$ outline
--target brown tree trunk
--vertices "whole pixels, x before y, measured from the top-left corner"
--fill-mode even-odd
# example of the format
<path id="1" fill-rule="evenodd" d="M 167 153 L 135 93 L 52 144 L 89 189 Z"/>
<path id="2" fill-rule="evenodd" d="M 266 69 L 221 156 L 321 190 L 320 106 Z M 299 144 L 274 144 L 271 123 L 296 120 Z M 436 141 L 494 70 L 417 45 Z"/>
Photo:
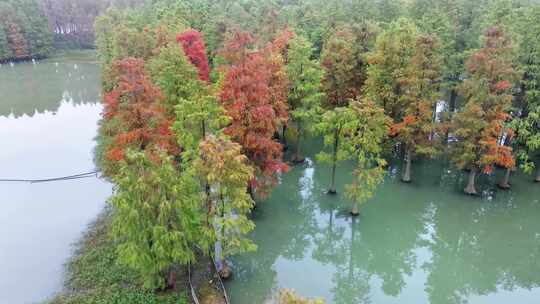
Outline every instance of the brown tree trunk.
<path id="1" fill-rule="evenodd" d="M 298 129 L 296 141 L 296 148 L 295 155 L 293 159 L 293 163 L 298 164 L 300 164 L 304 162 L 305 160 L 301 155 L 300 150 L 301 152 L 301 146 L 300 148 L 302 131 L 300 124 L 298 124 Z"/>
<path id="2" fill-rule="evenodd" d="M 337 160 L 337 156 L 338 144 L 339 144 L 338 139 L 338 135 L 339 133 L 337 128 L 335 131 L 335 136 L 333 154 L 332 165 L 331 180 L 331 184 L 329 189 L 326 193 L 334 195 L 337 194 L 337 193 L 335 185 L 335 177 Z"/>
<path id="3" fill-rule="evenodd" d="M 353 202 L 353 204 L 351 212 L 350 212 L 353 217 L 359 216 L 359 209 L 358 204 L 355 200 L 355 202 Z"/>
<path id="4" fill-rule="evenodd" d="M 408 148 L 405 157 L 405 161 L 403 173 L 402 178 L 402 182 L 409 183 L 411 182 L 411 171 L 412 153 L 412 149 L 410 148 Z"/>
<path id="5" fill-rule="evenodd" d="M 282 130 L 282 136 L 281 134 L 282 139 L 283 149 L 285 150 L 289 149 L 288 148 L 286 137 L 286 134 L 287 126 L 285 125 L 283 125 Z"/>
<path id="6" fill-rule="evenodd" d="M 176 288 L 176 282 L 175 271 L 172 267 L 168 270 L 166 280 L 166 289 L 171 290 L 175 290 Z"/>
<path id="7" fill-rule="evenodd" d="M 255 202 L 255 200 L 254 191 L 252 186 L 250 182 L 247 187 L 247 192 L 253 201 Z"/>
<path id="8" fill-rule="evenodd" d="M 502 189 L 510 189 L 509 178 L 510 178 L 511 170 L 510 168 L 507 168 L 504 176 L 502 181 L 498 183 L 498 187 Z"/>
<path id="9" fill-rule="evenodd" d="M 222 279 L 225 280 L 229 279 L 232 275 L 232 271 L 229 266 L 226 260 L 227 259 L 221 259 L 221 269 L 219 270 L 219 274 Z"/>
<path id="10" fill-rule="evenodd" d="M 469 174 L 468 183 L 467 187 L 464 190 L 465 193 L 471 195 L 476 195 L 477 193 L 475 186 L 475 181 L 477 173 L 477 172 L 476 168 L 472 168 Z"/>
<path id="11" fill-rule="evenodd" d="M 450 93 L 449 110 L 449 115 L 448 120 L 451 121 L 455 110 L 456 105 L 457 93 L 455 88 L 453 88 Z M 445 142 L 447 143 L 449 138 L 449 134 L 448 129 L 445 133 Z"/>

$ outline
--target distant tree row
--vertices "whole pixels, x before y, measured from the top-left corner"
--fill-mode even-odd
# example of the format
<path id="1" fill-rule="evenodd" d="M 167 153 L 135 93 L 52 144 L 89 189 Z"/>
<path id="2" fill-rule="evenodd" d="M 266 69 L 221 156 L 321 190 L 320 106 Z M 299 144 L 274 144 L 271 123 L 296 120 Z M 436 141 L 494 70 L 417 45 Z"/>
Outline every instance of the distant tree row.
<path id="1" fill-rule="evenodd" d="M 217 258 L 223 278 L 231 275 L 226 259 L 233 254 L 254 250 L 256 246 L 245 236 L 255 227 L 249 216 L 258 196 L 267 196 L 289 166 L 303 161 L 299 143 L 310 133 L 322 136 L 325 148 L 317 156 L 318 161 L 330 163 L 332 171 L 328 194 L 336 194 L 335 178 L 339 161 L 354 160 L 353 180 L 344 193 L 352 200 L 351 215 L 358 215 L 360 205 L 369 199 L 383 179 L 388 157 L 403 158 L 403 182 L 413 181 L 413 161 L 418 158 L 448 157 L 457 168 L 468 171 L 469 180 L 464 192 L 477 194 L 475 182 L 479 174 L 491 174 L 498 166 L 507 172 L 499 186 L 509 188 L 511 171 L 520 167 L 529 174 L 539 167 L 540 147 L 540 7 L 523 1 L 487 0 L 478 2 L 441 0 L 393 1 L 177 1 L 157 0 L 138 9 L 119 10 L 111 9 L 97 19 L 95 26 L 98 55 L 103 71 L 104 110 L 97 156 L 100 165 L 117 186 L 111 201 L 114 211 L 114 234 L 119 242 L 120 260 L 145 274 L 148 288 L 172 287 L 176 265 L 186 265 L 196 260 L 198 249 Z M 288 164 L 283 157 L 287 133 L 294 134 L 293 157 Z"/>
<path id="2" fill-rule="evenodd" d="M 52 50 L 52 36 L 48 28 L 47 18 L 37 0 L 0 0 L 0 62 L 11 60 L 25 60 L 31 58 L 41 58 L 49 55 Z"/>
<path id="3" fill-rule="evenodd" d="M 95 18 L 106 11 L 110 7 L 115 7 L 120 8 L 137 6 L 147 1 L 144 0 L 51 0 L 39 0 L 43 7 L 47 16 L 50 28 L 53 34 L 56 47 L 83 48 L 93 48 L 95 40 L 94 25 Z"/>

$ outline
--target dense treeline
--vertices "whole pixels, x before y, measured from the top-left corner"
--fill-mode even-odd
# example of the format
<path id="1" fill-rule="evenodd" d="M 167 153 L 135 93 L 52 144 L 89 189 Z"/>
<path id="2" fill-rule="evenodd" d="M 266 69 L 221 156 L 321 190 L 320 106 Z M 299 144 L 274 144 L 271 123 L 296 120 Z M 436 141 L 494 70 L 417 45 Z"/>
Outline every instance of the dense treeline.
<path id="1" fill-rule="evenodd" d="M 464 0 L 368 1 L 208 1 L 155 0 L 137 9 L 122 10 L 110 9 L 95 22 L 96 42 L 103 71 L 104 111 L 97 154 L 100 167 L 118 185 L 111 202 L 114 208 L 114 233 L 119 243 L 120 260 L 144 274 L 147 288 L 173 287 L 176 266 L 195 262 L 197 248 L 216 257 L 223 277 L 231 276 L 226 260 L 230 255 L 257 249 L 246 236 L 255 226 L 248 216 L 258 196 L 267 196 L 289 166 L 303 162 L 299 144 L 308 133 L 322 136 L 325 147 L 317 160 L 331 164 L 332 172 L 328 193 L 336 194 L 334 180 L 338 162 L 351 159 L 356 160 L 352 181 L 344 193 L 352 200 L 351 215 L 359 215 L 359 204 L 367 201 L 383 178 L 388 157 L 403 158 L 403 182 L 414 182 L 413 161 L 419 158 L 445 157 L 469 175 L 465 193 L 477 194 L 475 182 L 479 174 L 492 174 L 498 167 L 507 171 L 500 188 L 509 188 L 511 172 L 520 168 L 540 181 L 540 40 L 540 6 L 526 1 L 498 0 L 468 1 Z M 289 147 L 295 149 L 290 164 L 283 159 L 283 151 Z M 294 137 L 294 145 L 286 141 Z"/>
<path id="2" fill-rule="evenodd" d="M 0 62 L 8 60 L 25 60 L 31 58 L 41 58 L 46 56 L 51 52 L 52 44 L 52 36 L 48 28 L 47 18 L 37 0 L 0 0 Z"/>
<path id="3" fill-rule="evenodd" d="M 55 45 L 59 47 L 86 48 L 93 48 L 95 40 L 94 25 L 95 18 L 106 11 L 109 7 L 114 7 L 121 8 L 138 6 L 146 0 L 48 0 L 40 0 L 47 16 L 50 28 L 53 34 Z"/>

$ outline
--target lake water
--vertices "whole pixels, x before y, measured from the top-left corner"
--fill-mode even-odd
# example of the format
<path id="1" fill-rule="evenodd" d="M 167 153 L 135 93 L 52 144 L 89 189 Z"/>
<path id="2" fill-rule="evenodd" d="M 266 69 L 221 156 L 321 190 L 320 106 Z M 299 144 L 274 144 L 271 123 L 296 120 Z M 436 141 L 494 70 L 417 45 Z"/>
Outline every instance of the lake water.
<path id="1" fill-rule="evenodd" d="M 99 68 L 92 53 L 55 58 L 35 63 L 4 64 L 0 66 L 0 179 L 41 179 L 94 171 L 93 149 L 101 107 L 99 100 Z M 86 226 L 99 213 L 111 191 L 111 186 L 102 180 L 95 178 L 45 183 L 12 183 L 0 182 L 0 304 L 21 304 L 41 302 L 62 288 L 64 264 L 69 258 L 73 249 L 72 244 L 80 237 Z"/>
<path id="2" fill-rule="evenodd" d="M 371 200 L 361 208 L 361 215 L 353 221 L 349 215 L 350 205 L 344 198 L 343 187 L 350 179 L 351 163 L 343 164 L 338 170 L 338 197 L 329 196 L 323 192 L 328 187 L 330 168 L 313 163 L 314 155 L 321 147 L 320 140 L 311 140 L 302 149 L 308 152 L 308 163 L 295 167 L 282 177 L 282 181 L 267 201 L 259 203 L 253 216 L 257 226 L 252 237 L 259 247 L 258 252 L 234 258 L 235 278 L 226 284 L 233 304 L 264 303 L 278 288 L 290 288 L 305 296 L 323 298 L 329 303 L 344 304 L 372 303 L 377 304 L 459 304 L 463 303 L 478 304 L 540 304 L 540 184 L 531 183 L 533 177 L 516 174 L 512 176 L 513 187 L 512 191 L 500 191 L 493 186 L 498 177 L 481 177 L 479 186 L 483 191 L 482 198 L 468 197 L 461 192 L 466 182 L 466 174 L 456 171 L 443 162 L 416 162 L 413 168 L 413 184 L 400 183 L 400 165 L 392 165 L 385 181 Z"/>

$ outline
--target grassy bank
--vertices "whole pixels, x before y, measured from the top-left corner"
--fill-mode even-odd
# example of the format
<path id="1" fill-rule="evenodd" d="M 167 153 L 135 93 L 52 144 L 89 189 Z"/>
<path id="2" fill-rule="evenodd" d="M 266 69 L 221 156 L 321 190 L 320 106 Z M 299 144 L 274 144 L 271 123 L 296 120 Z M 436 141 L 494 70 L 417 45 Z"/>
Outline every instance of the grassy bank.
<path id="1" fill-rule="evenodd" d="M 106 209 L 90 227 L 76 247 L 73 257 L 67 264 L 65 290 L 50 301 L 49 304 L 173 304 L 188 304 L 187 293 L 183 290 L 159 294 L 146 292 L 141 289 L 141 278 L 133 271 L 117 263 L 117 259 L 114 242 L 109 236 L 109 232 L 111 220 L 111 213 Z M 179 282 L 178 286 L 184 286 Z"/>

